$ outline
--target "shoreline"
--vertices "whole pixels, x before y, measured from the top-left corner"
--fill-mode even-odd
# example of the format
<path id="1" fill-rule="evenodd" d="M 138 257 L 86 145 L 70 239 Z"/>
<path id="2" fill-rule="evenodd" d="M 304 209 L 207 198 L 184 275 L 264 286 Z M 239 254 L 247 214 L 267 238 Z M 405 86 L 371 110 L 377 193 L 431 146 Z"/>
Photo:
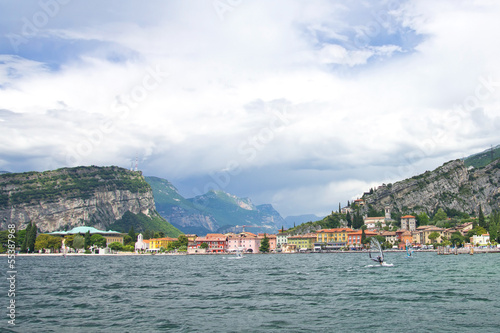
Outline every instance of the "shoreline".
<path id="1" fill-rule="evenodd" d="M 233 253 L 166 253 L 162 254 L 126 252 L 117 252 L 119 253 L 96 254 L 74 253 L 66 253 L 65 255 L 61 253 L 16 253 L 15 256 L 24 256 L 29 257 L 29 256 L 52 257 L 75 256 L 90 256 L 94 257 L 107 256 L 192 256 L 203 255 L 230 256 L 235 254 Z M 301 252 L 285 253 L 281 252 L 263 253 L 245 253 L 245 255 L 278 255 L 301 254 L 346 254 L 367 253 L 367 251 L 325 251 L 317 252 L 310 251 L 306 252 Z M 473 254 L 500 253 L 500 249 L 475 249 Z M 407 250 L 387 250 L 383 253 L 405 253 Z M 424 250 L 415 251 L 415 253 L 428 252 L 438 252 L 438 249 L 428 249 Z M 0 255 L 1 256 L 8 256 L 7 252 Z M 464 252 L 457 254 L 469 254 Z"/>

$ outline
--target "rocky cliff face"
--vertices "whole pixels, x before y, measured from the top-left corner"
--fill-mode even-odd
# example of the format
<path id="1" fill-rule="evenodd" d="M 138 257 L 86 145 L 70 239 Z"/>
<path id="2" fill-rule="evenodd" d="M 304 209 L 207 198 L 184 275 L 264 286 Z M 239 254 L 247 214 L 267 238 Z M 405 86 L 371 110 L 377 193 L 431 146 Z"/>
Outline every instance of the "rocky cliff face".
<path id="1" fill-rule="evenodd" d="M 423 174 L 398 182 L 379 187 L 373 194 L 365 196 L 365 201 L 381 211 L 385 206 L 390 206 L 394 210 L 404 213 L 418 213 L 423 212 L 430 213 L 434 212 L 439 208 L 456 210 L 469 213 L 477 213 L 480 205 L 486 215 L 495 210 L 500 210 L 500 160 L 495 161 L 482 168 L 467 168 L 462 160 L 456 160 L 447 163 L 432 172 L 428 171 Z"/>
<path id="2" fill-rule="evenodd" d="M 91 225 L 104 230 L 110 224 L 121 218 L 125 212 L 129 211 L 135 214 L 143 213 L 149 216 L 156 209 L 151 188 L 145 181 L 141 173 L 129 171 L 118 167 L 80 167 L 76 168 L 66 168 L 52 171 L 9 174 L 0 175 L 0 227 L 4 229 L 7 224 L 15 224 L 22 230 L 30 221 L 34 221 L 42 232 L 49 232 L 81 225 Z"/>

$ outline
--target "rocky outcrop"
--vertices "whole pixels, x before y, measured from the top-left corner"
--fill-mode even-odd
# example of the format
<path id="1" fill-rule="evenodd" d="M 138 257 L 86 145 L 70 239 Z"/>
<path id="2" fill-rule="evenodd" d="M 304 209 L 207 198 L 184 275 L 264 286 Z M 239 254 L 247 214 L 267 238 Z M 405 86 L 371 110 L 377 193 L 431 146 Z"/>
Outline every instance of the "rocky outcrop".
<path id="1" fill-rule="evenodd" d="M 485 214 L 490 214 L 494 209 L 498 210 L 500 206 L 500 160 L 495 161 L 482 168 L 477 169 L 472 167 L 467 168 L 462 160 L 456 160 L 447 163 L 433 171 L 428 171 L 420 175 L 396 183 L 381 186 L 371 194 L 364 197 L 365 201 L 376 209 L 381 211 L 386 206 L 402 213 L 418 213 L 423 212 L 430 213 L 435 212 L 438 208 L 451 209 L 471 214 L 478 212 L 480 205 Z"/>
<path id="2" fill-rule="evenodd" d="M 173 225 L 182 230 L 188 230 L 191 228 L 201 228 L 206 230 L 209 232 L 214 232 L 219 229 L 219 226 L 214 218 L 208 214 L 204 214 L 201 212 L 191 210 L 187 210 L 181 207 L 177 206 L 172 206 L 168 212 L 163 211 L 158 213 L 164 213 L 168 216 L 169 220 Z"/>
<path id="3" fill-rule="evenodd" d="M 141 173 L 115 167 L 76 167 L 43 172 L 15 173 L 0 175 L 0 227 L 5 229 L 7 224 L 16 224 L 21 230 L 31 221 L 35 222 L 38 228 L 43 232 L 49 232 L 82 225 L 90 225 L 103 229 L 122 217 L 128 211 L 135 214 L 142 213 L 149 216 L 156 209 L 151 188 L 145 181 Z"/>

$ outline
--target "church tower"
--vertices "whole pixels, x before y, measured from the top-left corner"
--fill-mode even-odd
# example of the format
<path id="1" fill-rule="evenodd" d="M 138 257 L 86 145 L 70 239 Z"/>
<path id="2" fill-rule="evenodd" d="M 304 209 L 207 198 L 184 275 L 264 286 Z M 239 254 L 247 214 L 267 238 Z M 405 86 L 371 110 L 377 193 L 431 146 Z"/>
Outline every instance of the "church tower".
<path id="1" fill-rule="evenodd" d="M 385 220 L 391 220 L 391 208 L 389 206 L 385 206 Z"/>

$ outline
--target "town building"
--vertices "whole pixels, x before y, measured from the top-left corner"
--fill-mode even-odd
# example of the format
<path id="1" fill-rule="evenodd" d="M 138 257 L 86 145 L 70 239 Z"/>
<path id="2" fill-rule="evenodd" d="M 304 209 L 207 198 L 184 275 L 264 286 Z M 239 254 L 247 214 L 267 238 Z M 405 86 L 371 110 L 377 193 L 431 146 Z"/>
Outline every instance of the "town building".
<path id="1" fill-rule="evenodd" d="M 443 236 L 447 238 L 451 236 L 449 229 L 445 229 L 437 227 L 433 225 L 424 225 L 426 226 L 421 226 L 417 228 L 412 234 L 413 238 L 413 243 L 422 245 L 442 242 L 442 238 Z M 438 232 L 439 236 L 437 239 L 433 240 L 429 239 L 429 235 L 434 232 Z"/>
<path id="2" fill-rule="evenodd" d="M 412 244 L 413 240 L 412 231 L 400 229 L 396 231 L 396 233 L 398 244 L 398 248 L 402 250 L 406 248 L 406 245 L 407 243 Z"/>
<path id="3" fill-rule="evenodd" d="M 149 250 L 150 241 L 148 240 L 144 240 L 143 237 L 142 233 L 140 233 L 137 238 L 137 242 L 135 244 L 135 250 L 136 252 L 141 251 L 145 251 Z"/>
<path id="4" fill-rule="evenodd" d="M 259 250 L 261 240 L 264 236 L 260 237 L 250 232 L 243 232 L 236 234 L 232 233 L 226 234 L 227 240 L 227 251 L 230 252 L 242 251 L 246 252 L 257 253 Z"/>
<path id="5" fill-rule="evenodd" d="M 289 236 L 288 239 L 288 244 L 291 245 L 295 245 L 295 247 L 298 251 L 302 251 L 313 250 L 314 246 L 315 241 L 316 243 L 317 235 L 314 233 L 307 233 L 309 234 L 301 235 Z"/>
<path id="6" fill-rule="evenodd" d="M 490 242 L 490 237 L 489 233 L 485 233 L 487 234 L 477 235 L 473 235 L 470 239 L 470 243 L 474 246 L 485 246 L 489 244 Z"/>
<path id="7" fill-rule="evenodd" d="M 269 240 L 269 251 L 271 252 L 275 252 L 276 250 L 277 236 L 274 234 L 269 234 L 259 233 L 258 236 L 262 240 L 264 237 L 265 235 Z"/>
<path id="8" fill-rule="evenodd" d="M 347 238 L 347 245 L 352 248 L 362 247 L 361 239 L 362 237 L 362 230 L 359 230 L 348 233 Z M 365 230 L 364 232 L 366 237 L 370 237 L 375 236 L 378 234 L 376 232 L 368 231 L 370 230 Z"/>
<path id="9" fill-rule="evenodd" d="M 355 230 L 349 228 L 345 228 L 320 229 L 316 231 L 316 241 L 319 243 L 323 243 L 325 244 L 333 242 L 342 242 L 346 243 L 347 241 L 347 234 Z"/>
<path id="10" fill-rule="evenodd" d="M 386 242 L 390 243 L 394 245 L 397 245 L 399 241 L 397 237 L 397 235 L 395 231 L 386 231 L 384 230 L 380 232 L 380 236 L 384 237 Z"/>
<path id="11" fill-rule="evenodd" d="M 202 237 L 197 237 L 193 243 L 188 245 L 188 253 L 221 253 L 226 252 L 227 244 L 227 240 L 228 240 L 226 236 L 222 234 L 218 234 L 212 233 L 214 234 L 208 234 Z M 205 249 L 201 248 L 201 244 L 206 243 L 209 247 Z"/>
<path id="12" fill-rule="evenodd" d="M 366 225 L 368 230 L 372 231 L 375 230 L 379 230 L 386 226 L 386 220 L 385 216 L 383 217 L 366 217 L 362 220 L 364 220 L 364 224 Z"/>
<path id="13" fill-rule="evenodd" d="M 149 247 L 148 251 L 153 251 L 157 252 L 161 250 L 161 248 L 165 249 L 166 250 L 170 244 L 178 240 L 177 238 L 164 237 L 162 238 L 155 238 L 149 239 Z"/>
<path id="14" fill-rule="evenodd" d="M 287 243 L 288 242 L 288 238 L 289 234 L 286 232 L 279 231 L 279 232 L 276 236 L 276 248 L 278 249 L 282 248 L 282 245 Z"/>
<path id="15" fill-rule="evenodd" d="M 74 235 L 79 234 L 83 237 L 89 231 L 90 235 L 99 234 L 106 238 L 106 246 L 114 242 L 118 242 L 122 244 L 124 238 L 123 234 L 115 231 L 110 230 L 106 231 L 97 229 L 93 227 L 83 226 L 79 226 L 81 227 L 76 227 L 68 231 L 56 231 L 49 233 L 49 235 L 60 236 Z"/>
<path id="16" fill-rule="evenodd" d="M 415 216 L 410 215 L 406 215 L 401 217 L 401 229 L 405 230 L 414 231 L 416 230 L 416 220 Z"/>

